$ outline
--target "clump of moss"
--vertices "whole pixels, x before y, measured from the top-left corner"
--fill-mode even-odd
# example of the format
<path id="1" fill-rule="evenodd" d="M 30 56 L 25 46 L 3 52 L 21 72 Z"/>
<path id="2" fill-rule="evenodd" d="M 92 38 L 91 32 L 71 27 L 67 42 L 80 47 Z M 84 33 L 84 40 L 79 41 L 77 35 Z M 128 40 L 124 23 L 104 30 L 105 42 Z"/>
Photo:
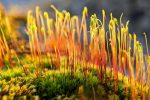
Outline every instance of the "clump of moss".
<path id="1" fill-rule="evenodd" d="M 150 59 L 147 45 L 147 55 L 143 55 L 143 48 L 139 41 L 136 38 L 136 34 L 130 34 L 128 27 L 129 22 L 122 24 L 122 15 L 119 21 L 110 14 L 110 19 L 108 24 L 105 23 L 106 18 L 106 14 L 104 10 L 102 10 L 102 21 L 97 18 L 96 14 L 92 15 L 90 19 L 90 31 L 88 32 L 87 20 L 88 11 L 87 7 L 84 7 L 82 15 L 81 22 L 79 16 L 71 16 L 70 12 L 64 11 L 60 11 L 56 9 L 52 4 L 51 6 L 56 14 L 55 18 L 50 18 L 47 12 L 42 13 L 39 7 L 36 7 L 35 16 L 30 9 L 28 13 L 27 18 L 27 34 L 29 39 L 28 43 L 30 51 L 26 52 L 25 45 L 20 45 L 25 56 L 21 58 L 22 54 L 19 53 L 17 49 L 12 49 L 7 40 L 8 37 L 12 39 L 13 37 L 9 36 L 9 34 L 7 38 L 7 33 L 11 34 L 10 33 L 10 24 L 7 17 L 3 16 L 0 16 L 0 67 L 4 68 L 1 72 L 2 78 L 3 79 L 8 82 L 13 78 L 21 77 L 29 81 L 21 83 L 26 86 L 28 83 L 33 84 L 36 88 L 36 93 L 42 98 L 49 98 L 58 97 L 64 98 L 70 97 L 74 98 L 74 93 L 79 99 L 87 98 L 96 99 L 94 98 L 107 99 L 114 99 L 125 98 L 125 97 L 133 99 L 138 96 L 143 97 L 143 93 L 148 93 L 149 87 L 143 85 L 149 83 L 149 73 L 147 77 L 143 76 L 150 72 L 143 67 L 147 64 L 147 68 L 148 70 L 150 67 L 149 63 Z M 7 89 L 11 95 L 16 96 L 14 89 Z M 6 70 L 4 67 L 8 67 L 9 74 L 6 74 L 3 70 Z M 145 35 L 146 43 L 147 44 L 146 33 Z M 30 79 L 31 79 L 33 83 L 30 83 Z M 15 33 L 14 37 L 18 36 Z M 15 40 L 20 42 L 20 39 Z M 16 71 L 15 68 L 17 69 L 20 71 Z M 25 93 L 21 93 L 22 96 Z M 8 94 L 8 91 L 5 93 Z M 147 79 L 145 82 L 145 78 Z"/>

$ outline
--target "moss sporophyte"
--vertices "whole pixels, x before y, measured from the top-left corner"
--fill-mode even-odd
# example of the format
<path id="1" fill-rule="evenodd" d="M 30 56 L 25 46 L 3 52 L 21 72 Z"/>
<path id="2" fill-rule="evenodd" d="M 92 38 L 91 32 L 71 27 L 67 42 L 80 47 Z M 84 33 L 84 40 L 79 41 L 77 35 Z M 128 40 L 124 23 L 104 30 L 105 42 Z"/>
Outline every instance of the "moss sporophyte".
<path id="1" fill-rule="evenodd" d="M 106 13 L 103 9 L 102 12 L 102 22 L 94 13 L 90 18 L 90 24 L 88 29 L 87 23 L 88 11 L 87 6 L 83 10 L 82 17 L 75 16 L 71 16 L 71 14 L 65 10 L 61 11 L 55 8 L 52 4 L 51 7 L 55 12 L 55 17 L 54 19 L 49 16 L 48 12 L 42 12 L 39 7 L 36 7 L 35 15 L 31 10 L 29 10 L 27 16 L 26 32 L 29 39 L 28 44 L 30 49 L 28 54 L 25 54 L 27 59 L 22 59 L 18 53 L 11 49 L 11 48 L 8 44 L 4 30 L 10 28 L 8 24 L 4 29 L 0 21 L 0 61 L 1 75 L 6 72 L 3 72 L 4 66 L 10 70 L 9 66 L 12 66 L 12 71 L 15 67 L 20 66 L 23 73 L 26 73 L 22 75 L 16 72 L 15 75 L 22 76 L 33 75 L 35 80 L 39 77 L 48 76 L 50 71 L 51 80 L 56 81 L 55 78 L 62 74 L 71 75 L 71 77 L 74 77 L 78 71 L 82 72 L 85 81 L 88 77 L 87 77 L 89 72 L 95 71 L 98 79 L 103 83 L 108 80 L 113 82 L 114 93 L 118 92 L 117 91 L 117 85 L 120 80 L 123 82 L 126 95 L 130 94 L 131 99 L 137 98 L 139 94 L 144 98 L 145 93 L 149 95 L 150 73 L 150 61 L 148 45 L 147 40 L 146 33 L 144 33 L 147 53 L 145 55 L 143 52 L 143 47 L 136 37 L 136 33 L 130 34 L 128 28 L 129 20 L 124 25 L 122 22 L 122 14 L 118 22 L 111 12 L 110 19 L 108 24 L 105 22 L 107 18 Z M 17 95 L 21 95 L 21 91 L 25 91 L 29 88 L 25 85 L 22 86 L 18 85 L 16 87 L 11 85 L 8 95 L 12 96 L 16 95 L 14 90 L 19 91 Z M 82 85 L 79 89 L 80 95 L 82 91 L 83 93 Z M 3 19 L 0 16 L 0 20 L 5 20 Z M 10 83 L 14 80 L 11 78 Z M 8 60 L 6 64 L 6 56 Z M 8 79 L 8 81 L 10 77 L 6 75 Z M 4 84 L 3 80 L 1 83 Z M 46 85 L 46 83 L 41 83 Z M 146 65 L 146 69 L 144 68 Z"/>

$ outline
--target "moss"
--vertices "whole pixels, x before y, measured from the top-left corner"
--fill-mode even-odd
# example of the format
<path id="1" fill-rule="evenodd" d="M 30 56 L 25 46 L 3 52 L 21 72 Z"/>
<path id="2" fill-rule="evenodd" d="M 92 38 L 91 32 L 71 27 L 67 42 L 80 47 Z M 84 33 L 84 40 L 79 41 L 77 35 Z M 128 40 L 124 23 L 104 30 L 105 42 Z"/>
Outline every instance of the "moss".
<path id="1" fill-rule="evenodd" d="M 56 99 L 72 99 L 76 98 L 83 99 L 89 98 L 90 99 L 121 99 L 130 98 L 132 94 L 132 84 L 128 81 L 130 77 L 133 77 L 132 82 L 135 83 L 137 82 L 136 88 L 137 92 L 137 96 L 140 96 L 140 92 L 148 93 L 148 86 L 141 85 L 146 89 L 141 90 L 138 82 L 134 80 L 134 76 L 137 78 L 142 78 L 146 71 L 141 70 L 137 73 L 144 73 L 140 75 L 136 73 L 136 77 L 134 74 L 137 68 L 143 69 L 144 60 L 145 56 L 143 53 L 143 48 L 139 41 L 136 40 L 136 35 L 131 36 L 128 31 L 128 22 L 124 25 L 122 22 L 122 16 L 121 16 L 119 25 L 116 17 L 115 19 L 111 13 L 110 16 L 110 20 L 107 25 L 109 34 L 107 34 L 106 25 L 105 19 L 106 19 L 105 11 L 102 9 L 102 21 L 99 20 L 95 14 L 91 16 L 90 26 L 90 32 L 88 33 L 88 28 L 86 23 L 86 19 L 88 10 L 86 7 L 84 8 L 82 18 L 80 23 L 78 16 L 70 16 L 69 12 L 65 11 L 59 12 L 52 4 L 51 8 L 52 7 L 56 13 L 55 19 L 50 19 L 46 11 L 43 17 L 38 6 L 36 9 L 36 18 L 31 10 L 28 12 L 27 19 L 27 34 L 29 38 L 29 43 L 28 52 L 26 52 L 25 45 L 20 45 L 15 49 L 13 51 L 12 47 L 17 41 L 21 42 L 22 40 L 19 39 L 12 41 L 11 45 L 5 41 L 12 36 L 8 36 L 9 26 L 4 15 L 2 17 L 0 23 L 1 31 L 2 35 L 0 35 L 0 67 L 5 68 L 2 70 L 0 70 L 1 80 L 4 80 L 0 83 L 3 85 L 2 92 L 7 95 L 18 96 L 26 95 L 29 93 L 33 95 L 31 90 L 36 90 L 36 95 L 38 95 L 43 99 L 55 98 Z M 124 76 L 124 82 L 122 82 L 123 75 L 118 71 L 124 71 L 122 70 L 129 72 L 128 76 Z M 15 86 L 20 88 L 21 92 L 17 93 L 15 91 Z M 9 40 L 13 40 L 13 38 L 17 37 L 17 33 Z M 19 51 L 23 50 L 23 54 L 18 54 L 18 49 Z M 149 57 L 147 57 L 146 63 L 149 64 Z M 33 89 L 31 89 L 30 85 L 34 85 Z M 132 39 L 134 47 L 132 49 Z M 40 16 L 40 20 L 36 19 Z M 135 60 L 133 63 L 131 58 Z M 136 65 L 134 70 L 133 66 Z M 22 47 L 22 49 L 18 48 L 18 47 Z M 133 52 L 129 51 L 133 49 Z M 111 73 L 110 66 L 112 69 Z M 41 42 L 42 38 L 44 40 Z M 142 65 L 138 65 L 138 63 Z M 110 67 L 106 67 L 109 65 Z M 139 81 L 143 81 L 142 79 Z"/>

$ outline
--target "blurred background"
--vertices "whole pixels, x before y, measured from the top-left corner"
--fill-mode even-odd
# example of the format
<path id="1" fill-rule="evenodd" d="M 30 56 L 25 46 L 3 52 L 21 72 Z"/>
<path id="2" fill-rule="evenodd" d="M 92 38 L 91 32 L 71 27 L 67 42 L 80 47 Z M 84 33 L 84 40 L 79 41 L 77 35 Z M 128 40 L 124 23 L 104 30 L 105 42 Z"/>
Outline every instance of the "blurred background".
<path id="1" fill-rule="evenodd" d="M 100 19 L 101 17 L 101 11 L 102 9 L 106 10 L 107 17 L 112 11 L 114 17 L 119 18 L 122 13 L 123 13 L 123 20 L 124 22 L 128 20 L 130 21 L 129 28 L 129 32 L 132 33 L 136 32 L 138 38 L 142 43 L 144 46 L 145 42 L 143 32 L 146 32 L 148 39 L 150 38 L 150 10 L 149 12 L 150 6 L 150 0 L 0 0 L 1 7 L 0 8 L 0 9 L 4 9 L 7 15 L 12 16 L 17 20 L 15 21 L 22 21 L 26 16 L 28 10 L 34 10 L 37 5 L 44 11 L 46 10 L 47 11 L 50 13 L 52 13 L 52 9 L 50 7 L 51 4 L 55 5 L 60 11 L 64 9 L 68 11 L 73 15 L 77 15 L 81 16 L 84 6 L 87 6 L 89 10 L 89 16 L 92 14 L 96 13 Z M 22 25 L 19 29 L 22 34 L 24 34 L 25 26 L 25 22 L 24 22 L 20 25 Z M 149 44 L 150 46 L 150 40 L 148 40 Z M 20 18 L 16 18 L 16 16 L 18 17 Z"/>

